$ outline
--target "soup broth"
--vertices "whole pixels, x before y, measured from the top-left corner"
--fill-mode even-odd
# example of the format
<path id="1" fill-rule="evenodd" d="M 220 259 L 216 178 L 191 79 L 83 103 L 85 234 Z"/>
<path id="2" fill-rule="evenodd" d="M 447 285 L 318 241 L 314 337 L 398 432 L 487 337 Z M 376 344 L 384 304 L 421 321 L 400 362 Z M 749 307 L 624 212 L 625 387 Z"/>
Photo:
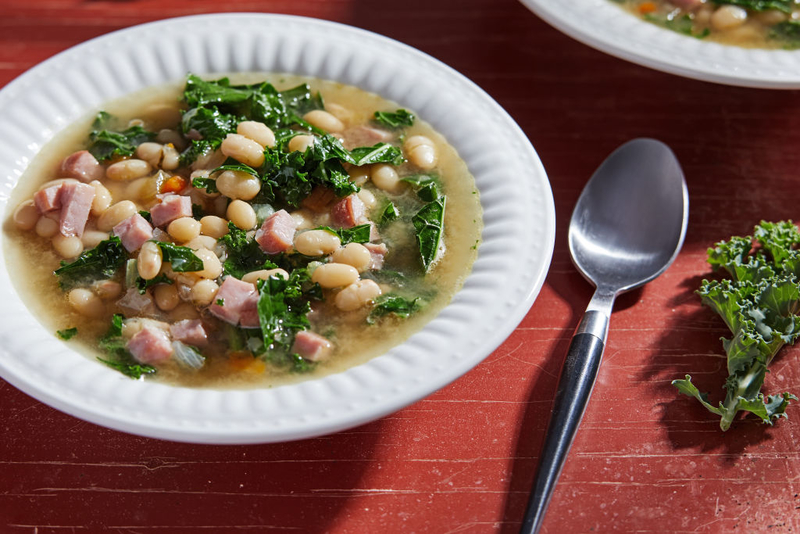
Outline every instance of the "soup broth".
<path id="1" fill-rule="evenodd" d="M 43 148 L 14 189 L 4 230 L 7 266 L 18 292 L 43 325 L 92 358 L 98 358 L 127 374 L 183 386 L 225 388 L 267 387 L 321 376 L 357 365 L 404 341 L 438 313 L 461 287 L 476 257 L 482 224 L 480 202 L 474 180 L 453 147 L 427 124 L 375 94 L 334 82 L 283 75 L 233 75 L 231 83 L 188 78 L 188 82 L 149 89 L 107 104 L 101 114 L 76 122 Z M 90 209 L 86 220 L 75 222 L 72 215 Z M 88 194 L 91 209 L 74 199 Z M 100 261 L 112 263 L 97 271 Z"/>

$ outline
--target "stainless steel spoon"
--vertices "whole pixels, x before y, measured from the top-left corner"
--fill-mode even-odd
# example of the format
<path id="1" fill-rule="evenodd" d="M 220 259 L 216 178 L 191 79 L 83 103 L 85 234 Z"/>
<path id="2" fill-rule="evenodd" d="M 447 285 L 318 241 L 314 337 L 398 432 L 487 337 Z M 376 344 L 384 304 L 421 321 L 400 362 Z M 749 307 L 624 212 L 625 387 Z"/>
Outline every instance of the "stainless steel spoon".
<path id="1" fill-rule="evenodd" d="M 688 220 L 688 193 L 682 170 L 672 151 L 663 143 L 650 139 L 636 139 L 621 146 L 602 163 L 584 189 L 572 214 L 569 231 L 569 247 L 575 267 L 597 288 L 572 339 L 562 371 L 533 489 L 521 530 L 524 534 L 539 531 L 551 496 L 594 386 L 607 336 L 609 318 L 616 295 L 650 282 L 667 269 L 679 252 L 685 236 Z"/>

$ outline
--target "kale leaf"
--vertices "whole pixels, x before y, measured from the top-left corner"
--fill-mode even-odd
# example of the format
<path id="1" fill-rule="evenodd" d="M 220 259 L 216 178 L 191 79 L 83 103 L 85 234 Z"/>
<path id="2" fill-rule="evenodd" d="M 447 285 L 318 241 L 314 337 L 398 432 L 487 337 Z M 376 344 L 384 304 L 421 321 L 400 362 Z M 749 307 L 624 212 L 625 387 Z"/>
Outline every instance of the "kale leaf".
<path id="1" fill-rule="evenodd" d="M 716 270 L 725 270 L 732 278 L 712 281 L 705 280 L 697 292 L 703 302 L 719 315 L 732 333 L 731 339 L 722 339 L 727 356 L 728 377 L 725 384 L 726 398 L 716 407 L 709 403 L 707 394 L 701 392 L 692 384 L 690 376 L 672 382 L 682 394 L 694 397 L 708 410 L 721 418 L 720 426 L 723 431 L 729 428 L 739 411 L 755 413 L 764 423 L 772 424 L 773 419 L 785 416 L 785 409 L 789 401 L 797 399 L 790 393 L 765 396 L 761 392 L 768 366 L 784 344 L 793 344 L 800 335 L 800 288 L 798 281 L 800 254 L 794 247 L 800 243 L 800 233 L 790 220 L 777 223 L 763 222 L 756 226 L 753 237 L 733 237 L 727 242 L 723 241 L 708 249 L 708 262 Z M 752 248 L 754 239 L 760 246 L 756 249 Z"/>
<path id="2" fill-rule="evenodd" d="M 374 121 L 386 127 L 393 128 L 408 127 L 413 125 L 415 117 L 412 113 L 404 109 L 399 109 L 394 112 L 382 112 L 376 111 L 374 114 Z"/>
<path id="3" fill-rule="evenodd" d="M 195 255 L 192 249 L 167 242 L 154 241 L 161 249 L 163 260 L 171 263 L 172 269 L 176 272 L 191 272 L 200 271 L 204 269 L 203 261 Z"/>
<path id="4" fill-rule="evenodd" d="M 306 269 L 297 269 L 291 273 L 288 280 L 281 277 L 273 276 L 265 280 L 258 280 L 258 287 L 259 296 L 257 308 L 264 346 L 269 350 L 281 349 L 286 352 L 291 346 L 297 332 L 309 328 L 310 324 L 307 315 L 310 310 L 310 302 L 304 297 L 303 286 L 310 279 Z"/>
<path id="5" fill-rule="evenodd" d="M 223 272 L 240 279 L 249 272 L 266 268 L 267 256 L 253 237 L 248 239 L 246 231 L 237 228 L 233 222 L 228 223 L 229 232 L 219 240 L 225 245 L 227 253 L 226 259 L 223 263 Z"/>
<path id="6" fill-rule="evenodd" d="M 773 25 L 768 33 L 768 38 L 780 41 L 782 41 L 785 49 L 793 50 L 794 49 L 800 48 L 800 21 L 791 19 Z"/>
<path id="7" fill-rule="evenodd" d="M 429 271 L 436 258 L 438 252 L 444 229 L 444 220 L 446 200 L 444 196 L 442 196 L 426 204 L 412 217 L 412 223 L 414 227 L 423 267 L 426 272 Z"/>
<path id="8" fill-rule="evenodd" d="M 127 258 L 127 254 L 118 237 L 113 236 L 108 239 L 100 242 L 96 247 L 84 252 L 74 261 L 70 263 L 62 261 L 61 267 L 53 272 L 59 277 L 59 285 L 62 290 L 67 290 L 79 285 L 85 285 L 93 281 L 112 278 L 124 264 Z"/>
<path id="9" fill-rule="evenodd" d="M 69 340 L 76 336 L 79 330 L 75 327 L 62 330 L 59 330 L 55 333 L 63 340 Z"/>
<path id="10" fill-rule="evenodd" d="M 401 318 L 406 318 L 415 312 L 419 311 L 424 305 L 424 301 L 418 297 L 410 300 L 396 294 L 388 293 L 376 298 L 372 309 L 366 320 L 368 324 L 374 324 L 378 318 L 391 314 Z"/>
<path id="11" fill-rule="evenodd" d="M 88 150 L 98 161 L 104 161 L 116 156 L 129 156 L 133 155 L 137 147 L 143 143 L 155 139 L 156 134 L 146 130 L 140 126 L 132 126 L 120 132 L 115 132 L 107 130 L 93 130 L 88 137 L 91 143 Z"/>

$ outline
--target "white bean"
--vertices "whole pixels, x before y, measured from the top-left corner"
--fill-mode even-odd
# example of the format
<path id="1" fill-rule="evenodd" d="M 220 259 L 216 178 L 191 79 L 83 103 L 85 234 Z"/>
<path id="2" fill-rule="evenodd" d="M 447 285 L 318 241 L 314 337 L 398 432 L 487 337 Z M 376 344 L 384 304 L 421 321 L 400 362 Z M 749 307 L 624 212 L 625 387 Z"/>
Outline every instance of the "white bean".
<path id="1" fill-rule="evenodd" d="M 95 180 L 90 183 L 95 189 L 95 195 L 92 203 L 91 214 L 96 217 L 98 217 L 104 213 L 112 204 L 112 196 L 109 190 L 98 180 Z"/>
<path id="2" fill-rule="evenodd" d="M 257 220 L 256 213 L 250 204 L 241 200 L 233 200 L 228 206 L 226 213 L 226 217 L 238 227 L 243 230 L 251 230 L 256 226 Z"/>
<path id="3" fill-rule="evenodd" d="M 198 250 L 203 248 L 211 250 L 216 246 L 217 241 L 212 237 L 204 235 L 201 235 L 184 244 L 184 246 L 194 250 Z"/>
<path id="4" fill-rule="evenodd" d="M 163 146 L 163 157 L 161 163 L 161 168 L 168 171 L 173 170 L 178 168 L 180 160 L 179 154 L 172 143 Z"/>
<path id="5" fill-rule="evenodd" d="M 321 287 L 326 289 L 347 286 L 355 282 L 359 279 L 359 273 L 355 268 L 349 265 L 336 263 L 323 264 L 316 268 L 311 276 L 312 282 L 318 283 Z"/>
<path id="6" fill-rule="evenodd" d="M 171 143 L 177 148 L 182 150 L 185 146 L 185 142 L 182 136 L 178 131 L 171 129 L 162 129 L 157 133 L 156 141 L 165 145 Z"/>
<path id="7" fill-rule="evenodd" d="M 98 280 L 92 284 L 92 289 L 95 294 L 102 299 L 107 300 L 116 298 L 121 294 L 122 288 L 120 283 L 110 280 Z"/>
<path id="8" fill-rule="evenodd" d="M 191 217 L 181 217 L 170 222 L 167 228 L 167 231 L 177 242 L 184 243 L 188 242 L 200 235 L 201 223 Z"/>
<path id="9" fill-rule="evenodd" d="M 309 231 L 298 233 L 294 240 L 294 248 L 301 254 L 308 256 L 321 256 L 331 254 L 340 247 L 341 242 L 338 236 L 326 230 L 309 230 Z"/>
<path id="10" fill-rule="evenodd" d="M 261 122 L 251 121 L 245 121 L 237 124 L 237 133 L 246 137 L 256 142 L 263 147 L 275 148 L 275 136 L 271 129 Z"/>
<path id="11" fill-rule="evenodd" d="M 209 236 L 213 238 L 218 239 L 227 234 L 229 230 L 227 221 L 223 218 L 212 215 L 201 217 L 200 223 L 201 225 L 201 229 L 200 233 L 205 236 Z"/>
<path id="12" fill-rule="evenodd" d="M 193 303 L 199 306 L 203 306 L 210 305 L 213 301 L 218 291 L 219 287 L 214 280 L 206 279 L 198 282 L 191 288 L 191 299 Z"/>
<path id="13" fill-rule="evenodd" d="M 368 210 L 373 208 L 377 203 L 376 199 L 374 195 L 371 191 L 362 188 L 357 194 L 358 198 L 363 202 L 365 206 Z"/>
<path id="14" fill-rule="evenodd" d="M 399 193 L 404 185 L 397 172 L 393 166 L 386 164 L 378 164 L 373 166 L 371 173 L 371 179 L 375 186 L 384 191 L 391 193 Z"/>
<path id="15" fill-rule="evenodd" d="M 228 134 L 221 144 L 221 150 L 223 154 L 249 166 L 256 168 L 260 167 L 264 162 L 264 151 L 263 147 L 251 139 L 239 134 Z"/>
<path id="16" fill-rule="evenodd" d="M 348 171 L 349 179 L 359 187 L 363 185 L 370 177 L 371 167 L 367 165 L 359 167 L 353 167 Z"/>
<path id="17" fill-rule="evenodd" d="M 151 241 L 147 241 L 142 246 L 138 256 L 137 269 L 140 277 L 146 280 L 150 280 L 156 277 L 160 272 L 162 265 L 162 253 L 160 247 L 155 243 Z"/>
<path id="18" fill-rule="evenodd" d="M 261 188 L 261 181 L 256 177 L 246 172 L 234 171 L 224 171 L 216 178 L 216 186 L 219 192 L 229 198 L 233 199 L 250 200 L 258 194 Z"/>
<path id="19" fill-rule="evenodd" d="M 200 248 L 194 252 L 195 256 L 201 259 L 203 263 L 203 270 L 194 272 L 194 274 L 200 277 L 208 279 L 215 279 L 221 275 L 222 271 L 222 265 L 219 259 L 214 252 L 206 248 Z"/>
<path id="20" fill-rule="evenodd" d="M 310 210 L 305 209 L 301 209 L 290 213 L 290 214 L 295 221 L 297 230 L 303 230 L 312 228 L 314 226 L 313 221 L 314 216 Z"/>
<path id="21" fill-rule="evenodd" d="M 95 247 L 101 242 L 109 238 L 109 233 L 96 230 L 85 230 L 81 237 L 81 241 L 83 245 L 86 249 L 90 249 Z"/>
<path id="22" fill-rule="evenodd" d="M 344 125 L 342 121 L 332 114 L 323 110 L 313 110 L 306 113 L 303 117 L 303 119 L 312 125 L 323 130 L 328 133 L 340 132 L 344 130 Z"/>
<path id="23" fill-rule="evenodd" d="M 426 136 L 416 135 L 406 139 L 403 145 L 403 148 L 410 163 L 424 170 L 432 169 L 437 164 L 437 155 L 435 146 L 432 140 Z"/>
<path id="24" fill-rule="evenodd" d="M 120 161 L 109 166 L 106 170 L 106 177 L 111 180 L 116 181 L 128 181 L 143 177 L 150 173 L 152 169 L 151 165 L 146 161 L 138 159 L 128 159 Z"/>
<path id="25" fill-rule="evenodd" d="M 246 274 L 242 277 L 242 281 L 250 283 L 256 286 L 258 279 L 267 280 L 271 276 L 279 276 L 284 278 L 288 280 L 289 276 L 287 272 L 282 269 L 278 268 L 276 269 L 253 271 Z"/>
<path id="26" fill-rule="evenodd" d="M 157 284 L 153 290 L 153 294 L 156 306 L 163 311 L 170 311 L 176 308 L 180 302 L 180 300 L 177 289 L 176 284 Z"/>
<path id="27" fill-rule="evenodd" d="M 199 317 L 199 313 L 193 304 L 186 302 L 182 302 L 170 312 L 169 317 L 172 322 L 175 322 L 186 319 L 194 319 Z"/>
<path id="28" fill-rule="evenodd" d="M 64 258 L 69 259 L 77 257 L 83 252 L 84 248 L 81 238 L 74 236 L 64 236 L 60 234 L 57 234 L 52 237 L 52 243 L 53 247 L 58 254 Z"/>
<path id="29" fill-rule="evenodd" d="M 331 258 L 333 262 L 345 264 L 352 266 L 360 272 L 367 270 L 371 264 L 372 258 L 370 251 L 364 246 L 358 243 L 350 243 L 335 251 Z"/>
<path id="30" fill-rule="evenodd" d="M 14 212 L 13 217 L 14 224 L 19 230 L 28 231 L 33 229 L 36 225 L 39 218 L 39 214 L 33 200 L 27 200 L 19 205 Z"/>
<path id="31" fill-rule="evenodd" d="M 742 25 L 747 19 L 747 11 L 742 7 L 731 5 L 724 5 L 717 8 L 710 18 L 711 26 L 715 29 L 724 31 L 733 29 Z"/>
<path id="32" fill-rule="evenodd" d="M 289 141 L 288 146 L 289 151 L 297 151 L 304 152 L 311 146 L 315 143 L 315 136 L 311 135 L 299 135 L 294 137 Z"/>
<path id="33" fill-rule="evenodd" d="M 77 313 L 90 318 L 99 318 L 105 313 L 105 307 L 100 298 L 88 289 L 82 288 L 77 288 L 70 291 L 68 295 L 68 302 Z"/>
<path id="34" fill-rule="evenodd" d="M 366 279 L 368 280 L 360 280 L 349 285 L 339 292 L 334 299 L 336 307 L 343 311 L 353 311 L 369 303 L 382 293 L 381 289 L 375 281 Z"/>
<path id="35" fill-rule="evenodd" d="M 97 220 L 97 228 L 102 231 L 110 231 L 120 222 L 137 213 L 138 211 L 136 204 L 129 200 L 123 200 L 109 207 Z"/>
<path id="36" fill-rule="evenodd" d="M 162 157 L 163 145 L 153 142 L 144 142 L 137 147 L 136 152 L 137 158 L 148 162 L 151 166 L 155 167 L 159 166 Z"/>
<path id="37" fill-rule="evenodd" d="M 38 236 L 45 238 L 49 238 L 54 236 L 59 230 L 59 223 L 52 219 L 46 216 L 41 216 L 36 223 L 35 227 L 35 231 Z"/>

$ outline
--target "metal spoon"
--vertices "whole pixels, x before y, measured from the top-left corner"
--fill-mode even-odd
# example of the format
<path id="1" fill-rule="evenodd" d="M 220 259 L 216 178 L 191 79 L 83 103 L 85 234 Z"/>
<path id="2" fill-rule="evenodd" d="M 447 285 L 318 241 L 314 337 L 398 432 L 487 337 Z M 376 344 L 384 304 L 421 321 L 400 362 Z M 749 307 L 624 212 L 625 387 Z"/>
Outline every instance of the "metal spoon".
<path id="1" fill-rule="evenodd" d="M 585 187 L 572 214 L 569 231 L 569 247 L 575 267 L 597 288 L 571 342 L 562 371 L 533 489 L 521 530 L 522 534 L 539 531 L 554 488 L 591 394 L 600 364 L 608 331 L 609 318 L 616 295 L 651 281 L 665 271 L 678 254 L 684 240 L 688 221 L 688 193 L 682 170 L 672 151 L 663 143 L 650 139 L 636 139 L 621 146 L 602 163 Z"/>

